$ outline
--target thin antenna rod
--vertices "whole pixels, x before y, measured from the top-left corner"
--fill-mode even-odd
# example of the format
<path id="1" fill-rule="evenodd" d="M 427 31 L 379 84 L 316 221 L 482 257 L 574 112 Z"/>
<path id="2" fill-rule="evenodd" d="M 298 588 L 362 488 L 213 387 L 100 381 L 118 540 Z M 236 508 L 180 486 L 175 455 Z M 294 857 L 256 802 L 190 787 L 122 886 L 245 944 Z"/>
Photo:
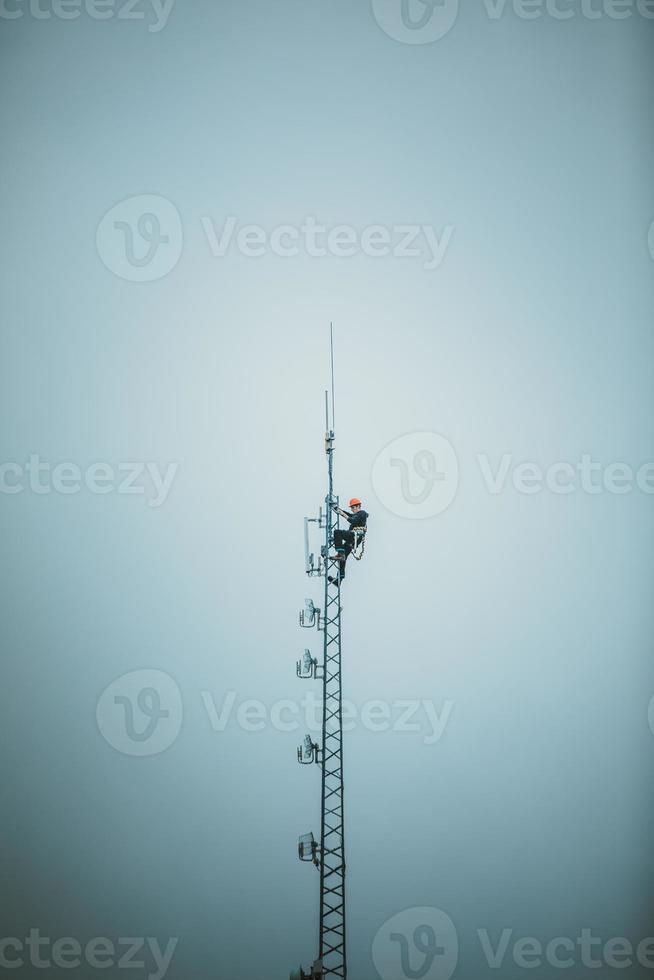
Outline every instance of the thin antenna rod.
<path id="1" fill-rule="evenodd" d="M 331 383 L 332 405 L 332 429 L 335 429 L 335 411 L 334 388 L 334 353 L 333 330 L 333 322 L 330 322 L 330 341 L 331 363 Z"/>

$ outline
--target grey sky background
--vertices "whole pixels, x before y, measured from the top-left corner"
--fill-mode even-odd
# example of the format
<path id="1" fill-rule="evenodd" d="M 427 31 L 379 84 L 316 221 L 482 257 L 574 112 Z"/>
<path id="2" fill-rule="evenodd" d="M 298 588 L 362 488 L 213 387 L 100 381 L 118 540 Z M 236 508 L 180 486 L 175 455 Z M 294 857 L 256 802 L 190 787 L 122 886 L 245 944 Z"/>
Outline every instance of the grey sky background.
<path id="1" fill-rule="evenodd" d="M 176 2 L 164 24 L 143 4 L 144 19 L 42 18 L 8 1 L 0 18 L 3 224 L 2 460 L 22 466 L 33 453 L 51 464 L 176 463 L 172 486 L 159 507 L 148 493 L 34 492 L 0 493 L 3 548 L 0 631 L 4 656 L 3 935 L 63 937 L 178 937 L 169 980 L 281 977 L 316 953 L 318 875 L 294 857 L 298 834 L 319 830 L 319 772 L 298 768 L 294 752 L 305 731 L 280 731 L 269 716 L 282 699 L 300 700 L 319 687 L 295 679 L 295 660 L 320 638 L 298 630 L 297 611 L 321 588 L 303 575 L 302 521 L 324 498 L 323 391 L 328 382 L 328 324 L 334 320 L 337 355 L 337 490 L 361 497 L 371 517 L 365 560 L 349 569 L 344 591 L 344 676 L 347 696 L 357 708 L 381 699 L 396 719 L 399 699 L 428 702 L 445 724 L 439 739 L 421 707 L 418 731 L 372 731 L 359 721 L 346 738 L 349 951 L 351 980 L 403 980 L 391 947 L 373 963 L 372 940 L 386 921 L 401 911 L 434 906 L 450 916 L 459 938 L 459 980 L 524 977 L 509 948 L 501 971 L 489 969 L 476 931 L 534 937 L 625 936 L 637 945 L 652 928 L 652 664 L 652 494 L 583 491 L 522 493 L 512 483 L 514 465 L 619 461 L 637 469 L 653 459 L 652 316 L 654 265 L 647 238 L 654 217 L 652 112 L 654 23 L 633 7 L 625 20 L 602 15 L 524 19 L 509 4 L 495 20 L 481 2 L 462 6 L 450 31 L 432 43 L 403 43 L 381 29 L 384 12 L 395 24 L 399 4 Z M 426 226 L 447 246 L 435 269 L 423 235 L 418 256 L 273 254 L 212 253 L 206 227 L 220 236 L 228 218 L 266 230 L 315 222 L 352 228 Z M 373 463 L 386 446 L 414 432 L 444 435 L 459 460 L 451 506 L 422 520 L 413 519 L 393 467 L 382 491 L 373 484 Z M 117 679 L 138 669 L 167 673 L 182 694 L 166 750 L 136 758 L 115 746 L 121 717 L 101 695 Z M 162 197 L 160 256 L 177 258 L 167 275 L 143 283 L 125 257 L 126 232 L 97 230 L 113 206 L 142 195 Z M 265 706 L 264 730 L 247 731 L 236 710 L 251 698 Z M 504 455 L 512 457 L 504 489 L 489 493 L 478 457 L 496 472 Z M 117 967 L 51 970 L 49 976 L 124 976 Z M 230 696 L 235 702 L 223 730 L 213 730 L 207 700 L 220 712 Z M 576 954 L 570 977 L 598 976 Z M 141 214 L 138 203 L 115 213 L 127 223 Z M 533 974 L 544 980 L 562 973 L 546 962 Z M 408 455 L 412 495 L 423 487 Z M 634 978 L 652 973 L 636 963 L 622 974 Z M 27 961 L 16 977 L 44 974 Z M 427 980 L 450 980 L 437 963 Z"/>

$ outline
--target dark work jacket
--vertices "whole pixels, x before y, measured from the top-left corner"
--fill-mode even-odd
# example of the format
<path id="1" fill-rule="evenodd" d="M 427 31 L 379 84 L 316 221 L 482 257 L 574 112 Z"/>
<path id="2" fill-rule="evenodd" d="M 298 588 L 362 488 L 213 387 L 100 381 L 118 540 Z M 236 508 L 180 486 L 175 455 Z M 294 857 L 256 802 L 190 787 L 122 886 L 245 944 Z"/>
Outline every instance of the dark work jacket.
<path id="1" fill-rule="evenodd" d="M 367 523 L 368 515 L 364 510 L 361 510 L 355 514 L 347 514 L 346 518 L 349 524 L 350 530 L 359 527 L 365 527 Z"/>

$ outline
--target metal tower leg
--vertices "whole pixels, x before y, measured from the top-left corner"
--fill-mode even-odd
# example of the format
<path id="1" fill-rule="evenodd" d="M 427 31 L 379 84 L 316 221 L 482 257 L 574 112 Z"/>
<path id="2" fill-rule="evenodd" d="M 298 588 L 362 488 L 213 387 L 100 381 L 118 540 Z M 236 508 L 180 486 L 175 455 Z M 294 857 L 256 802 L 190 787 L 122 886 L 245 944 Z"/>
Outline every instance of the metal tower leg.
<path id="1" fill-rule="evenodd" d="M 339 519 L 330 505 L 336 500 L 330 492 L 326 499 L 326 536 L 324 622 L 322 757 L 322 798 L 320 872 L 320 924 L 319 953 L 325 977 L 346 978 L 345 859 L 341 654 L 341 612 L 339 576 L 339 561 L 330 561 L 328 554 Z M 336 584 L 329 581 L 329 575 L 336 579 Z"/>

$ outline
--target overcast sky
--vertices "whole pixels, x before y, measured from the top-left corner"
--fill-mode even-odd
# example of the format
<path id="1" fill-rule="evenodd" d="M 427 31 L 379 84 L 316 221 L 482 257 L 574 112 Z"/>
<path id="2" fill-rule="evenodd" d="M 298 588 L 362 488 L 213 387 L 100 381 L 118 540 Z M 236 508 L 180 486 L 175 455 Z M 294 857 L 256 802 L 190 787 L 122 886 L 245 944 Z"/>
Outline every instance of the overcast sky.
<path id="1" fill-rule="evenodd" d="M 4 956 L 33 976 L 37 954 L 53 963 L 49 976 L 123 977 L 121 937 L 148 937 L 129 976 L 191 980 L 272 980 L 316 956 L 318 874 L 295 857 L 298 834 L 319 831 L 319 771 L 299 768 L 294 753 L 315 713 L 318 685 L 295 678 L 295 662 L 306 646 L 318 654 L 321 637 L 297 626 L 305 597 L 320 600 L 320 584 L 303 575 L 303 517 L 316 515 L 325 492 L 323 392 L 328 383 L 329 320 L 336 338 L 336 482 L 343 501 L 358 495 L 370 517 L 365 559 L 349 566 L 343 595 L 350 980 L 473 980 L 537 977 L 602 975 L 649 976 L 652 924 L 652 589 L 654 192 L 652 5 L 602 2 L 425 4 L 417 0 L 114 3 L 7 2 L 0 11 L 3 265 L 0 635 L 6 663 L 2 849 L 7 887 L 3 910 Z"/>

